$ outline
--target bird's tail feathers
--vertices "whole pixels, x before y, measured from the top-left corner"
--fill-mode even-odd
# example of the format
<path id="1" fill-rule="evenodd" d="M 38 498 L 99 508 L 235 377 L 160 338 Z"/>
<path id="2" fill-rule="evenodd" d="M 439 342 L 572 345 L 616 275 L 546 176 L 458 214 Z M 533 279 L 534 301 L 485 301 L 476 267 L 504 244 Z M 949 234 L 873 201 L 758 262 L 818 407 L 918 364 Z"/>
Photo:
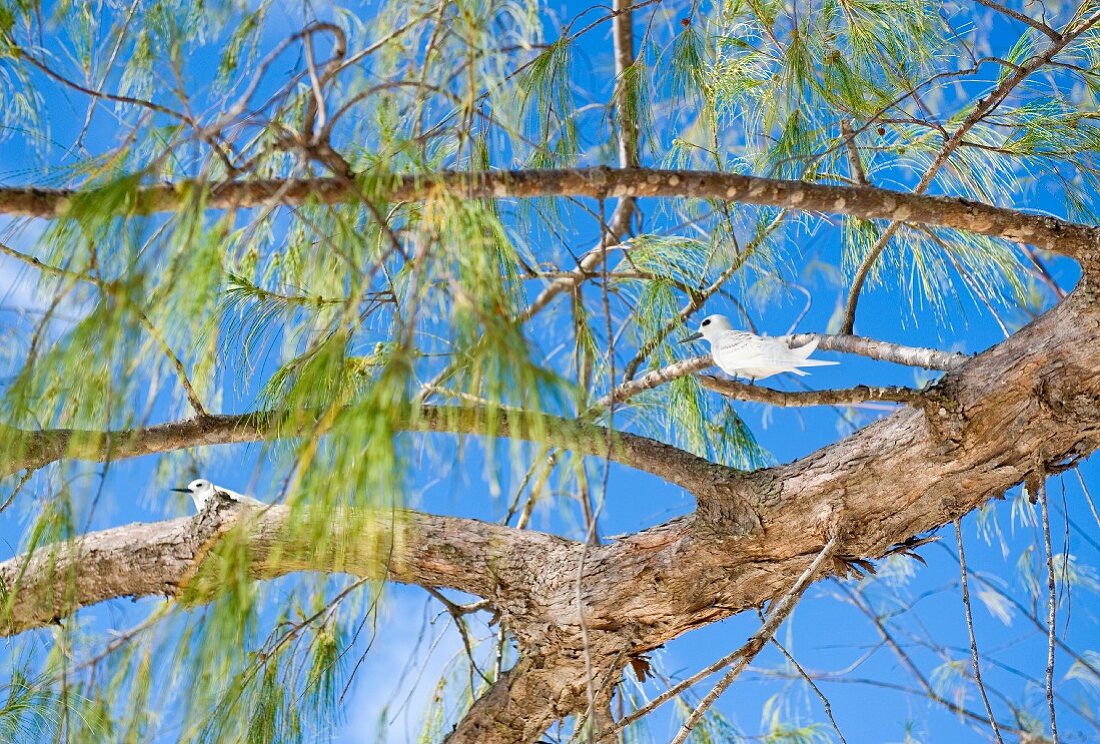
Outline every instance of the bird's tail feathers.
<path id="1" fill-rule="evenodd" d="M 819 339 L 815 338 L 801 346 L 791 348 L 792 353 L 804 358 L 807 357 L 817 349 L 819 343 Z"/>
<path id="2" fill-rule="evenodd" d="M 800 366 L 832 366 L 840 363 L 836 361 L 813 359 L 802 359 L 796 363 Z"/>

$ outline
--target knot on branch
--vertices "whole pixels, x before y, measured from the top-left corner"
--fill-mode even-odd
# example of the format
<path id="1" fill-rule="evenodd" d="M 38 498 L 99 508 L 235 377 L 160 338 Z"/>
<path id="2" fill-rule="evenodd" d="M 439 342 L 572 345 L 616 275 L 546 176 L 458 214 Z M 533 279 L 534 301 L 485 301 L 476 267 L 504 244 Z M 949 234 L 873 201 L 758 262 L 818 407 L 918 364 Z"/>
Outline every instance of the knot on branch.
<path id="1" fill-rule="evenodd" d="M 1100 427 L 1100 398 L 1081 388 L 1077 382 L 1092 373 L 1088 370 L 1079 370 L 1056 365 L 1057 374 L 1045 374 L 1037 380 L 1034 391 L 1037 402 L 1057 423 Z"/>
<path id="2" fill-rule="evenodd" d="M 730 538 L 738 539 L 761 533 L 763 528 L 760 512 L 764 509 L 776 506 L 780 501 L 782 494 L 781 484 L 769 470 L 760 470 L 734 479 L 724 478 L 715 480 L 709 488 L 694 492 L 698 505 L 695 527 L 699 534 L 719 539 Z"/>

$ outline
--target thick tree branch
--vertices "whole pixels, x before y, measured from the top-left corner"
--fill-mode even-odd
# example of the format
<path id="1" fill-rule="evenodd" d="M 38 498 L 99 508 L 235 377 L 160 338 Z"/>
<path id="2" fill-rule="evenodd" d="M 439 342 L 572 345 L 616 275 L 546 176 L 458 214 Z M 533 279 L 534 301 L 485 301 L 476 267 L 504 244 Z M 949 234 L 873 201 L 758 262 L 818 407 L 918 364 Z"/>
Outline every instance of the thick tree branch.
<path id="1" fill-rule="evenodd" d="M 842 214 L 856 217 L 925 224 L 1027 243 L 1093 265 L 1100 254 L 1100 227 L 1069 222 L 1059 219 L 952 197 L 920 195 L 877 188 L 818 184 L 726 173 L 695 171 L 591 168 L 587 169 L 441 173 L 378 178 L 371 191 L 395 201 L 424 200 L 445 194 L 468 198 L 525 198 L 556 195 L 597 197 L 693 197 L 789 208 L 799 211 Z M 134 214 L 173 211 L 192 201 L 194 189 L 206 187 L 211 193 L 206 202 L 212 208 L 244 208 L 273 204 L 297 205 L 309 200 L 331 203 L 348 201 L 356 197 L 342 180 L 333 178 L 308 179 L 262 179 L 205 184 L 190 182 L 151 186 L 136 191 L 128 207 Z M 94 192 L 64 189 L 0 188 L 0 214 L 49 218 L 66 215 L 74 199 L 94 198 Z"/>
<path id="2" fill-rule="evenodd" d="M 238 525 L 245 532 L 255 578 L 268 579 L 298 571 L 340 572 L 367 578 L 458 589 L 507 606 L 509 601 L 501 592 L 505 586 L 520 586 L 539 570 L 536 557 L 569 542 L 541 532 L 520 531 L 475 520 L 427 515 L 409 510 L 372 511 L 350 510 L 325 517 L 331 539 L 326 550 L 318 551 L 310 529 L 302 529 L 303 511 L 281 505 L 257 510 L 220 501 L 196 516 L 148 524 L 138 523 L 94 533 L 68 543 L 42 546 L 31 555 L 21 555 L 0 564 L 0 635 L 11 635 L 58 621 L 81 608 L 116 597 L 180 596 L 186 587 L 195 586 L 194 577 L 219 537 Z M 208 587 L 198 598 L 206 601 L 214 595 Z"/>

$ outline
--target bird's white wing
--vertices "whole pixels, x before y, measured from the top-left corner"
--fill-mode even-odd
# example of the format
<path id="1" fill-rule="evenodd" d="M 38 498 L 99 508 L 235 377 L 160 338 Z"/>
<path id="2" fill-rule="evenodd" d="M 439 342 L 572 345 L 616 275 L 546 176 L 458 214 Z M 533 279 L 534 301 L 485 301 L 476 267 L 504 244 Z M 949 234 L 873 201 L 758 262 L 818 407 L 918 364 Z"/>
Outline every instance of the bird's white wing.
<path id="1" fill-rule="evenodd" d="M 789 355 L 784 354 L 785 346 L 781 343 L 777 344 L 775 339 L 756 336 L 748 333 L 735 331 L 723 335 L 712 345 L 712 354 L 718 366 L 728 373 L 760 379 L 785 370 L 790 367 Z"/>
<path id="2" fill-rule="evenodd" d="M 761 379 L 783 372 L 805 375 L 799 367 L 833 365 L 837 362 L 808 359 L 809 354 L 816 350 L 817 340 L 793 349 L 789 347 L 786 337 L 763 337 L 748 333 L 735 331 L 720 337 L 712 346 L 712 353 L 718 366 L 730 374 L 746 376 L 755 379 Z"/>

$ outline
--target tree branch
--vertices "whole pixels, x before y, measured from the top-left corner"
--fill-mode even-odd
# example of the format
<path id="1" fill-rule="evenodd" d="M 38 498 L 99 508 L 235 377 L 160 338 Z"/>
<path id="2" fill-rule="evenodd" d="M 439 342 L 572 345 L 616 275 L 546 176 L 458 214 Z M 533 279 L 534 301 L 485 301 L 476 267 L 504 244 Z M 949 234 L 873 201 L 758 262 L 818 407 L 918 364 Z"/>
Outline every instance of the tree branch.
<path id="1" fill-rule="evenodd" d="M 349 510 L 326 518 L 331 536 L 326 550 L 317 551 L 311 530 L 300 530 L 304 512 L 283 505 L 252 510 L 219 500 L 197 516 L 154 523 L 138 523 L 89 534 L 68 543 L 48 545 L 0 564 L 0 635 L 11 635 L 59 621 L 81 608 L 116 597 L 179 596 L 188 587 L 218 539 L 237 526 L 245 531 L 254 579 L 269 579 L 299 571 L 341 572 L 367 578 L 457 589 L 508 606 L 505 586 L 519 587 L 539 571 L 538 557 L 571 544 L 567 540 L 536 531 L 521 531 L 470 519 L 434 516 L 400 508 L 388 512 Z M 202 593 L 198 601 L 209 601 L 214 593 Z"/>
<path id="2" fill-rule="evenodd" d="M 707 710 L 729 686 L 766 644 L 794 608 L 801 595 L 815 578 L 823 563 L 831 557 L 835 551 L 838 541 L 835 535 L 821 550 L 791 588 L 782 597 L 769 612 L 763 624 L 740 649 L 724 659 L 722 664 L 712 671 L 723 668 L 736 660 L 735 664 L 700 702 L 683 723 L 671 744 L 683 744 L 692 730 Z"/>
<path id="3" fill-rule="evenodd" d="M 380 564 L 380 552 L 364 540 L 339 560 L 316 554 L 311 544 L 292 552 L 278 541 L 293 541 L 295 534 L 281 531 L 287 512 L 280 506 L 256 513 L 247 533 L 255 555 L 269 556 L 279 543 L 279 562 L 256 562 L 256 577 L 298 570 L 388 571 L 387 578 L 455 588 L 485 597 L 503 612 L 527 662 L 502 688 L 495 685 L 460 724 L 459 731 L 473 732 L 479 722 L 494 721 L 489 741 L 530 741 L 532 727 L 586 709 L 576 571 L 582 550 L 587 550 L 581 597 L 590 650 L 602 686 L 633 655 L 642 654 L 686 632 L 784 595 L 837 525 L 843 525 L 837 549 L 848 555 L 873 559 L 968 512 L 1033 474 L 1040 450 L 1051 467 L 1100 447 L 1100 350 L 1092 339 L 1100 321 L 1100 292 L 1088 278 L 1064 302 L 999 345 L 971 359 L 941 380 L 938 388 L 954 403 L 933 413 L 904 409 L 796 462 L 747 475 L 710 463 L 689 475 L 699 506 L 694 514 L 594 547 L 511 528 L 399 512 L 404 531 L 377 524 L 378 544 L 393 547 L 393 558 Z M 59 561 L 44 552 L 2 564 L 9 632 L 46 623 L 85 603 L 121 596 L 174 593 L 202 552 L 186 519 L 154 525 L 130 525 L 53 550 Z M 237 430 L 186 422 L 158 431 L 138 430 L 164 449 L 232 440 Z M 130 455 L 159 450 L 129 434 L 115 443 Z M 672 449 L 667 468 L 685 472 Z M 343 519 L 332 528 L 352 531 Z M 461 741 L 483 741 L 472 733 Z"/>
<path id="4" fill-rule="evenodd" d="M 6 437 L 15 444 L 0 464 L 0 476 L 12 474 L 24 468 L 33 470 L 62 459 L 106 461 L 172 451 L 195 446 L 244 443 L 298 435 L 324 412 L 260 412 L 231 415 L 213 415 L 129 430 L 99 431 L 60 429 L 29 431 L 7 429 Z M 484 408 L 425 406 L 394 418 L 393 426 L 406 431 L 470 434 L 515 438 L 548 443 L 584 454 L 602 457 L 647 472 L 691 490 L 692 483 L 715 468 L 726 469 L 665 443 L 627 432 L 610 432 L 602 426 L 550 415 L 509 410 L 488 411 Z"/>
<path id="5" fill-rule="evenodd" d="M 1100 255 L 1100 228 L 959 198 L 922 195 L 877 188 L 818 184 L 715 172 L 675 170 L 590 168 L 584 169 L 441 173 L 383 177 L 373 187 L 379 197 L 397 201 L 425 200 L 446 194 L 464 198 L 529 198 L 550 195 L 600 197 L 671 197 L 702 198 L 795 209 L 804 212 L 838 213 L 861 218 L 925 224 L 1027 243 L 1093 265 Z M 205 202 L 212 208 L 245 208 L 274 204 L 297 205 L 309 200 L 330 203 L 346 202 L 356 196 L 342 180 L 333 178 L 306 179 L 260 179 L 209 184 L 193 181 L 145 187 L 137 191 L 129 204 L 134 213 L 172 212 L 188 201 L 195 189 L 208 189 L 211 195 Z M 73 200 L 94 197 L 94 190 L 4 188 L 0 190 L 0 214 L 48 218 L 66 215 Z"/>
<path id="6" fill-rule="evenodd" d="M 844 389 L 815 390 L 791 392 L 701 374 L 698 378 L 703 387 L 736 400 L 757 402 L 786 407 L 849 405 L 870 401 L 884 401 L 923 407 L 930 403 L 931 396 L 925 391 L 903 387 L 873 387 L 862 385 Z"/>

